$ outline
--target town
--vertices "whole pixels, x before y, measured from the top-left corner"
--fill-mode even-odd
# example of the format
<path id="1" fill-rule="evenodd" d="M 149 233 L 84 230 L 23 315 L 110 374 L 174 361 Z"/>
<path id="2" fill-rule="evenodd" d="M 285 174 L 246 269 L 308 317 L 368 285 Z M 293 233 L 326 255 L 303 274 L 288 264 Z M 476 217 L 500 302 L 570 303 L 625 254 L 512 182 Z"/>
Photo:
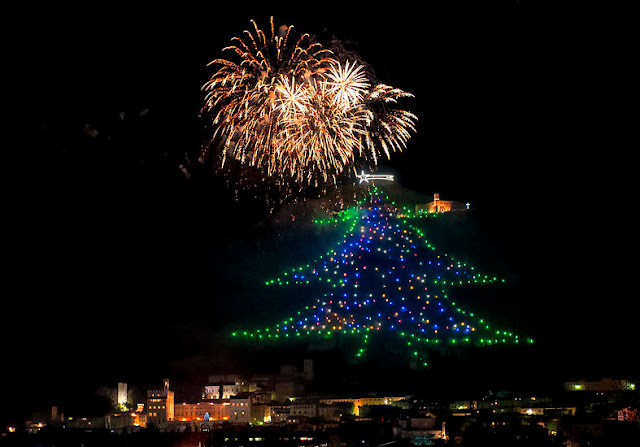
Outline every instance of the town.
<path id="1" fill-rule="evenodd" d="M 433 401 L 424 396 L 368 393 L 364 394 L 333 394 L 314 391 L 314 360 L 305 358 L 301 369 L 291 365 L 281 365 L 277 374 L 212 374 L 201 388 L 199 401 L 184 401 L 171 387 L 170 378 L 160 380 L 156 388 L 139 391 L 123 382 L 101 388 L 100 393 L 110 401 L 110 411 L 103 415 L 66 414 L 63 409 L 53 406 L 44 413 L 36 413 L 21 426 L 3 427 L 0 445 L 100 445 L 147 445 L 204 446 L 265 446 L 272 445 L 311 446 L 454 445 L 561 445 L 574 447 L 605 445 L 636 445 L 640 438 L 640 396 L 636 382 L 628 379 L 601 378 L 596 380 L 580 379 L 559 384 L 559 389 L 540 396 L 504 391 L 469 396 L 467 400 Z"/>

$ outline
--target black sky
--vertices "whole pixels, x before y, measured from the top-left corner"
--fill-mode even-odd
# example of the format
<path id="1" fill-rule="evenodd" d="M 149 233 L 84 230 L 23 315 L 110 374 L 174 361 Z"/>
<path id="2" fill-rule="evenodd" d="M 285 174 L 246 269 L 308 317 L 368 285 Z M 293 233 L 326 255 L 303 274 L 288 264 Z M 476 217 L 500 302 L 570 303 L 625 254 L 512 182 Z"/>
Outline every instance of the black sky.
<path id="1" fill-rule="evenodd" d="M 634 219 L 632 152 L 637 144 L 628 113 L 624 46 L 630 32 L 625 11 L 607 11 L 584 6 L 532 6 L 528 1 L 493 4 L 430 2 L 417 8 L 401 2 L 390 5 L 342 6 L 306 3 L 251 6 L 245 3 L 191 7 L 187 5 L 148 6 L 84 5 L 80 8 L 53 6 L 17 12 L 18 29 L 10 49 L 16 83 L 6 86 L 22 100 L 14 114 L 23 126 L 20 143 L 6 150 L 6 210 L 9 269 L 2 315 L 8 381 L 16 384 L 8 398 L 15 401 L 39 401 L 35 388 L 46 387 L 42 401 L 54 401 L 75 379 L 89 385 L 111 380 L 151 380 L 174 370 L 177 359 L 203 355 L 219 342 L 209 340 L 207 327 L 224 327 L 226 290 L 211 284 L 229 254 L 246 243 L 244 233 L 261 221 L 255 206 L 230 202 L 228 191 L 204 173 L 188 183 L 177 167 L 201 145 L 200 87 L 211 74 L 205 65 L 255 18 L 265 28 L 269 18 L 319 36 L 333 35 L 349 43 L 373 68 L 379 80 L 416 94 L 404 104 L 419 116 L 418 132 L 404 153 L 395 155 L 387 167 L 397 173 L 401 186 L 424 193 L 470 202 L 492 217 L 487 236 L 527 287 L 519 310 L 540 321 L 531 323 L 554 357 L 574 358 L 589 375 L 588 366 L 612 364 L 611 375 L 628 370 L 625 358 L 636 338 L 633 284 L 637 262 L 627 258 L 637 254 Z"/>

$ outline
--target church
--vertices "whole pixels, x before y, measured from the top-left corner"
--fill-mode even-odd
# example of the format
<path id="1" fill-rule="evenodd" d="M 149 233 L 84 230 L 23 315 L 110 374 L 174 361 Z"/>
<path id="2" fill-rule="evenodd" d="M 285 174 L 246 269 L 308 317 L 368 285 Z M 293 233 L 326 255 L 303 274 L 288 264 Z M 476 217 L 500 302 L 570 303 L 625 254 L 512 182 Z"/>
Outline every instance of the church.
<path id="1" fill-rule="evenodd" d="M 435 213 L 456 211 L 460 211 L 469 209 L 469 204 L 463 204 L 459 202 L 446 200 L 440 200 L 439 193 L 434 193 L 434 200 L 426 204 L 416 204 L 415 209 L 416 214 L 431 213 Z"/>

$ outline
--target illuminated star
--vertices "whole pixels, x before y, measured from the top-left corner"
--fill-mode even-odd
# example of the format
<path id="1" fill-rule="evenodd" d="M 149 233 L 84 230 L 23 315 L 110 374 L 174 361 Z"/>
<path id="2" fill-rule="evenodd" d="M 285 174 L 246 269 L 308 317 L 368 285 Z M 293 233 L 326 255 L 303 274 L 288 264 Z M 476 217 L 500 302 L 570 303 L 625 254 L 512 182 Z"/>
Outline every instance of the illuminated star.
<path id="1" fill-rule="evenodd" d="M 365 174 L 363 169 L 360 174 L 356 174 L 356 176 L 360 181 L 359 183 L 365 182 L 367 183 L 371 180 L 379 180 L 394 181 L 394 177 L 393 175 L 385 174 Z"/>

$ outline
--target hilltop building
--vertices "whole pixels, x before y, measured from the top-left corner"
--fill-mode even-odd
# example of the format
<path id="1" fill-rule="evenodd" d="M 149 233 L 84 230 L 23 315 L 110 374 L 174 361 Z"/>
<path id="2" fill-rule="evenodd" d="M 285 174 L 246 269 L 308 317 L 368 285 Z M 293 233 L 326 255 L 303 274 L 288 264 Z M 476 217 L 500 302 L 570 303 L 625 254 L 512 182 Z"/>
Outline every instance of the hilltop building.
<path id="1" fill-rule="evenodd" d="M 434 200 L 426 204 L 415 204 L 415 214 L 431 213 L 435 213 L 456 211 L 460 211 L 468 209 L 469 204 L 464 204 L 460 202 L 447 200 L 441 200 L 438 193 L 434 193 Z"/>

